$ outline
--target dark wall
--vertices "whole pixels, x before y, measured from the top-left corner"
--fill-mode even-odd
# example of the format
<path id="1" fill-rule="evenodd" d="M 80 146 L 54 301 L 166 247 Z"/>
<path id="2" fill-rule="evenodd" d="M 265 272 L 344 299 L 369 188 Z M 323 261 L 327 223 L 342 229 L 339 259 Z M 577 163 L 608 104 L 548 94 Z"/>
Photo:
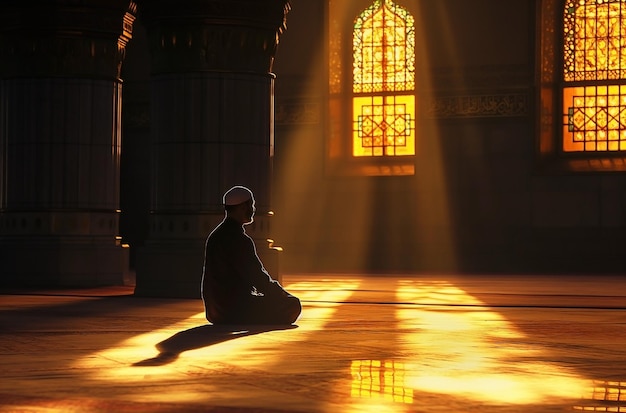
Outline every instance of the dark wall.
<path id="1" fill-rule="evenodd" d="M 143 246 L 148 234 L 148 222 L 150 203 L 150 58 L 146 31 L 140 15 L 133 26 L 133 38 L 127 47 L 126 57 L 122 67 L 123 91 L 122 123 L 123 127 L 122 152 L 120 169 L 121 183 L 120 205 L 122 212 L 120 220 L 120 232 L 125 242 L 130 245 L 130 265 L 134 267 L 137 249 Z"/>
<path id="2" fill-rule="evenodd" d="M 536 2 L 531 0 L 493 0 L 397 1 L 409 9 L 416 19 L 419 120 L 414 176 L 346 176 L 328 172 L 326 84 L 327 70 L 324 1 L 294 0 L 288 18 L 288 29 L 281 39 L 275 65 L 276 81 L 276 137 L 275 180 L 276 240 L 284 246 L 283 267 L 286 271 L 375 271 L 562 272 L 622 272 L 625 264 L 622 255 L 626 180 L 622 173 L 549 173 L 537 165 L 535 85 Z"/>

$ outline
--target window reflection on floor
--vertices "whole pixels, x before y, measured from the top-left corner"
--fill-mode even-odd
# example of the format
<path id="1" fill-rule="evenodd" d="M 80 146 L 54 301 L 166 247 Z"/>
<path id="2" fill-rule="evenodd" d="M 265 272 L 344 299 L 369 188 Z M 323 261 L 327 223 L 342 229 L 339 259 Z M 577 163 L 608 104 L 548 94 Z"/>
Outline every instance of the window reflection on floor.
<path id="1" fill-rule="evenodd" d="M 401 403 L 413 403 L 413 390 L 405 387 L 405 367 L 403 363 L 392 360 L 353 360 L 351 364 L 352 385 L 351 390 L 351 397 L 355 398 L 378 399 L 383 399 L 387 401 Z"/>
<path id="2" fill-rule="evenodd" d="M 142 386 L 181 385 L 164 391 L 128 392 L 117 397 L 150 402 L 199 402 L 211 399 L 222 387 L 210 381 L 189 388 L 189 377 L 204 377 L 214 371 L 232 375 L 248 385 L 248 374 L 281 365 L 283 375 L 294 371 L 313 381 L 316 373 L 322 372 L 335 378 L 342 397 L 341 412 L 409 412 L 422 402 L 421 396 L 458 398 L 463 401 L 475 401 L 493 404 L 511 404 L 566 403 L 577 411 L 626 412 L 626 381 L 606 381 L 591 383 L 571 369 L 559 365 L 556 354 L 551 354 L 504 315 L 451 283 L 442 281 L 430 282 L 413 279 L 400 279 L 379 290 L 371 289 L 357 277 L 292 283 L 285 287 L 302 299 L 305 309 L 296 329 L 248 336 L 186 351 L 167 364 L 149 366 L 136 363 L 159 353 L 154 346 L 174 334 L 206 323 L 203 311 L 174 324 L 125 339 L 115 346 L 80 358 L 74 366 L 88 372 L 89 380 L 119 384 L 141 382 Z M 327 337 L 340 337 L 349 327 L 337 325 L 337 313 L 344 305 L 348 315 L 356 318 L 356 323 L 366 323 L 370 313 L 360 315 L 362 301 L 352 296 L 364 291 L 385 294 L 384 300 L 377 297 L 373 308 L 380 302 L 393 305 L 386 314 L 392 324 L 394 315 L 398 327 L 388 328 L 386 332 L 393 331 L 393 345 L 387 339 L 364 356 L 356 356 L 341 346 L 343 338 L 333 343 L 326 353 L 311 360 L 316 365 L 293 366 L 283 361 L 303 350 L 288 350 L 292 348 L 312 349 L 316 342 Z M 357 329 L 349 339 L 357 341 L 373 331 Z M 328 411 L 336 411 L 337 404 L 329 403 Z M 304 386 L 315 388 L 316 384 L 304 382 Z"/>
<path id="3" fill-rule="evenodd" d="M 574 410 L 580 411 L 603 412 L 626 412 L 626 381 L 594 381 L 589 393 L 585 396 L 579 405 L 574 406 Z"/>

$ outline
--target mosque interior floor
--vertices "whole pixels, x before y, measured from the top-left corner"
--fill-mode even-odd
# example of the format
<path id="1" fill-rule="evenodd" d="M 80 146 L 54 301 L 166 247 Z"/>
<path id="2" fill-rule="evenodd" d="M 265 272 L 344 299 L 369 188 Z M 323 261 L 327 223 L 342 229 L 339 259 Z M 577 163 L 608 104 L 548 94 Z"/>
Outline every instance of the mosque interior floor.
<path id="1" fill-rule="evenodd" d="M 302 274 L 283 276 L 283 286 L 303 301 L 303 313 L 294 327 L 211 326 L 204 317 L 201 300 L 135 297 L 131 286 L 49 291 L 0 291 L 0 412 L 406 412 L 626 412 L 626 276 L 516 276 L 408 275 Z"/>

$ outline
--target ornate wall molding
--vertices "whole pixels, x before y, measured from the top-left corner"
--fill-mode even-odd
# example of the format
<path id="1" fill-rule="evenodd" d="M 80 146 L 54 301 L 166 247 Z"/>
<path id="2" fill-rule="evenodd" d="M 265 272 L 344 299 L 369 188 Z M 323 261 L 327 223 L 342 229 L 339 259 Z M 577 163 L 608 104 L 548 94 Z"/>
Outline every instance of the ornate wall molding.
<path id="1" fill-rule="evenodd" d="M 148 31 L 152 61 L 152 74 L 161 74 L 198 71 L 229 71 L 266 73 L 271 72 L 279 37 L 286 28 L 286 15 L 291 7 L 286 0 L 234 0 L 184 1 L 150 0 L 140 2 L 140 8 L 143 13 Z"/>
<path id="2" fill-rule="evenodd" d="M 529 91 L 516 91 L 504 93 L 487 93 L 448 95 L 437 95 L 420 105 L 422 109 L 420 116 L 432 119 L 452 119 L 525 117 L 530 115 L 531 100 Z M 314 125 L 319 124 L 323 121 L 322 112 L 324 106 L 322 100 L 288 99 L 282 100 L 279 96 L 276 100 L 275 117 L 275 122 L 277 126 L 296 125 Z"/>
<path id="3" fill-rule="evenodd" d="M 532 67 L 525 65 L 495 65 L 488 66 L 457 68 L 441 68 L 432 71 L 432 95 L 423 107 L 423 115 L 430 118 L 483 118 L 506 117 L 519 117 L 528 116 L 530 112 L 531 88 L 533 84 L 534 74 Z"/>
<path id="4" fill-rule="evenodd" d="M 429 71 L 429 75 L 417 82 L 418 117 L 433 119 L 505 118 L 516 117 L 525 117 L 531 115 L 534 72 L 528 65 L 495 65 L 487 66 L 462 68 L 440 68 Z M 275 120 L 277 125 L 302 124 L 313 124 L 323 122 L 323 112 L 327 106 L 323 96 L 299 96 L 297 92 L 310 89 L 308 85 L 311 80 L 291 77 L 280 77 L 277 81 L 276 110 Z M 350 94 L 343 99 L 343 105 L 350 105 Z"/>
<path id="5" fill-rule="evenodd" d="M 427 104 L 423 115 L 430 118 L 482 118 L 505 117 L 521 117 L 529 115 L 529 93 L 503 93 L 501 94 L 472 94 L 448 96 L 436 96 Z"/>
<path id="6" fill-rule="evenodd" d="M 54 77 L 58 76 L 77 77 L 119 78 L 127 44 L 132 36 L 132 28 L 136 12 L 136 4 L 131 0 L 121 0 L 105 2 L 95 0 L 79 5 L 60 0 L 52 0 L 39 5 L 34 5 L 29 2 L 8 1 L 0 6 L 0 75 L 7 77 Z"/>
<path id="7" fill-rule="evenodd" d="M 165 74 L 183 72 L 214 71 L 270 72 L 273 64 L 273 60 L 277 43 L 276 31 L 247 27 L 219 25 L 215 26 L 206 26 L 191 23 L 183 26 L 149 26 L 150 33 L 151 67 L 152 74 Z"/>

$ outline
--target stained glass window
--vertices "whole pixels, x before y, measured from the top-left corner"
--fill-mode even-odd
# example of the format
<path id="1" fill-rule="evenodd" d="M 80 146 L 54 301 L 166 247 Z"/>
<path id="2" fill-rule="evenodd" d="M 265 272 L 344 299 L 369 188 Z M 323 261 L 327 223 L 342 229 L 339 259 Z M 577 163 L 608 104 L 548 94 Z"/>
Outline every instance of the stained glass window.
<path id="1" fill-rule="evenodd" d="M 563 151 L 568 152 L 601 152 L 626 150 L 626 0 L 566 0 L 564 12 L 564 63 L 563 78 L 565 82 L 563 90 Z"/>
<path id="2" fill-rule="evenodd" d="M 373 156 L 398 156 L 415 154 L 415 66 L 415 43 L 414 20 L 408 11 L 389 0 L 375 0 L 372 5 L 362 12 L 355 20 L 353 34 L 353 157 Z"/>

